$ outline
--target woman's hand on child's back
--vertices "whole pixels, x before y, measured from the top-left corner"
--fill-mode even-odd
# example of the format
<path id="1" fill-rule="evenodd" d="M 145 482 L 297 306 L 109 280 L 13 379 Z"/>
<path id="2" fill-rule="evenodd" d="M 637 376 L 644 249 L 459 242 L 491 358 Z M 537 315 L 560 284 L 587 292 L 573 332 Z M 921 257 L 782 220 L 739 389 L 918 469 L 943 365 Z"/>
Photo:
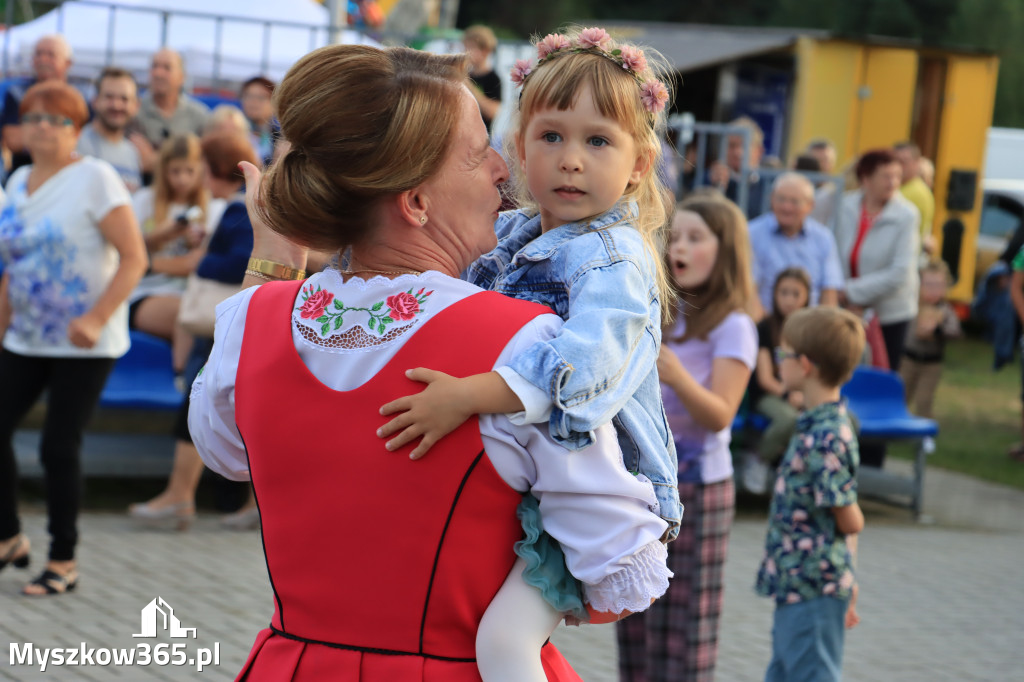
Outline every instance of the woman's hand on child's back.
<path id="1" fill-rule="evenodd" d="M 387 450 L 394 451 L 419 438 L 420 442 L 410 455 L 411 459 L 418 459 L 427 453 L 436 442 L 457 428 L 475 413 L 467 400 L 466 380 L 456 378 L 444 373 L 424 368 L 417 368 L 406 372 L 408 379 L 425 383 L 426 387 L 418 393 L 406 396 L 390 402 L 381 407 L 380 412 L 383 416 L 402 413 L 377 430 L 377 436 L 384 438 L 399 434 L 386 443 Z"/>

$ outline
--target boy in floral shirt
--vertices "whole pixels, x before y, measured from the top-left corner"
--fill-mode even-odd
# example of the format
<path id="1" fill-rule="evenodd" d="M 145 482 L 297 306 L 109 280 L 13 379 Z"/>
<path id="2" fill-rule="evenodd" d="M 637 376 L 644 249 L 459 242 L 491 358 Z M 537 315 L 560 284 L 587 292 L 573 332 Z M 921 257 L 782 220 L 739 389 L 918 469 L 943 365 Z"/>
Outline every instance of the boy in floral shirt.
<path id="1" fill-rule="evenodd" d="M 785 389 L 803 392 L 806 408 L 779 468 L 772 501 L 764 557 L 757 578 L 757 593 L 776 598 L 773 632 L 773 654 L 765 678 L 766 682 L 797 680 L 840 680 L 845 627 L 853 627 L 859 620 L 855 608 L 857 590 L 852 569 L 857 537 L 863 526 L 863 515 L 857 503 L 856 474 L 859 461 L 858 446 L 844 402 L 840 401 L 840 386 L 848 379 L 861 357 L 866 337 L 860 320 L 850 312 L 834 307 L 818 307 L 794 312 L 782 328 L 782 344 L 774 353 Z"/>

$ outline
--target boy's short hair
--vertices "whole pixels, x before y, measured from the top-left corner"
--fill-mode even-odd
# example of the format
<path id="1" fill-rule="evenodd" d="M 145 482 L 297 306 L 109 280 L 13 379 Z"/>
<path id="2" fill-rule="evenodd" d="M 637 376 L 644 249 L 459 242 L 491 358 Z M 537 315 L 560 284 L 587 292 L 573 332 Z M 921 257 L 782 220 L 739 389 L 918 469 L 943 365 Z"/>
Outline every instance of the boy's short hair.
<path id="1" fill-rule="evenodd" d="M 930 260 L 925 265 L 920 268 L 919 274 L 922 278 L 926 274 L 941 274 L 945 279 L 947 285 L 953 285 L 953 279 L 952 274 L 946 262 L 942 260 Z"/>
<path id="2" fill-rule="evenodd" d="M 138 87 L 137 82 L 133 74 L 126 69 L 114 66 L 108 66 L 103 68 L 99 75 L 96 79 L 94 84 L 97 93 L 101 90 L 103 81 L 107 79 L 126 79 L 131 81 L 134 87 Z"/>
<path id="3" fill-rule="evenodd" d="M 834 306 L 819 306 L 798 310 L 790 315 L 782 329 L 782 340 L 796 352 L 806 357 L 816 366 L 822 384 L 828 387 L 838 387 L 849 379 L 862 356 L 865 343 L 864 327 L 860 318 L 848 311 Z"/>

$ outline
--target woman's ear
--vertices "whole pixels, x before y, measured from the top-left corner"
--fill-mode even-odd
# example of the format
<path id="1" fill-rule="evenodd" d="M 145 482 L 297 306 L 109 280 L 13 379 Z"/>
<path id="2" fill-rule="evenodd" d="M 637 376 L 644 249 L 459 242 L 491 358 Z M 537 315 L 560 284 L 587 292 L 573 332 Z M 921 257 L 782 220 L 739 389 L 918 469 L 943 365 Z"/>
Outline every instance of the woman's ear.
<path id="1" fill-rule="evenodd" d="M 427 199 L 423 192 L 422 186 L 405 191 L 399 194 L 393 200 L 398 213 L 402 220 L 416 227 L 420 227 L 426 223 L 427 211 Z"/>

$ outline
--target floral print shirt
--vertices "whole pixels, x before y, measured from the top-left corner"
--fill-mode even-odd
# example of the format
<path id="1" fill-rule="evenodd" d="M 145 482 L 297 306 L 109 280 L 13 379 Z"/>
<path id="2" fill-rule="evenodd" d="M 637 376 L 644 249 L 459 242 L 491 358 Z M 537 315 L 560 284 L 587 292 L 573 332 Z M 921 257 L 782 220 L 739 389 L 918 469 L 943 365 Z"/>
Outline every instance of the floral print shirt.
<path id="1" fill-rule="evenodd" d="M 129 347 L 127 304 L 122 303 L 109 318 L 93 348 L 79 348 L 70 343 L 67 330 L 71 321 L 89 311 L 108 287 L 119 266 L 118 250 L 102 235 L 98 225 L 113 209 L 130 204 L 130 197 L 116 171 L 105 161 L 87 157 L 64 167 L 29 194 L 26 183 L 33 167 L 23 165 L 8 180 L 6 201 L 0 208 L 0 255 L 8 280 L 8 300 L 12 317 L 3 339 L 3 348 L 21 355 L 59 357 L 120 357 Z"/>
<path id="2" fill-rule="evenodd" d="M 756 589 L 759 595 L 774 596 L 778 604 L 794 603 L 824 596 L 848 600 L 854 583 L 851 556 L 844 536 L 838 533 L 832 509 L 857 503 L 857 485 L 856 476 L 859 460 L 858 444 L 851 425 L 846 404 L 842 401 L 825 403 L 807 411 L 798 420 L 795 434 L 779 467 L 772 500 L 766 540 L 766 551 L 757 576 Z"/>

